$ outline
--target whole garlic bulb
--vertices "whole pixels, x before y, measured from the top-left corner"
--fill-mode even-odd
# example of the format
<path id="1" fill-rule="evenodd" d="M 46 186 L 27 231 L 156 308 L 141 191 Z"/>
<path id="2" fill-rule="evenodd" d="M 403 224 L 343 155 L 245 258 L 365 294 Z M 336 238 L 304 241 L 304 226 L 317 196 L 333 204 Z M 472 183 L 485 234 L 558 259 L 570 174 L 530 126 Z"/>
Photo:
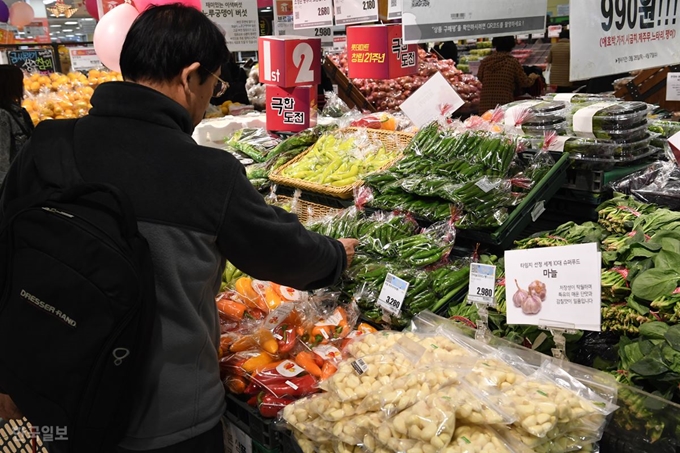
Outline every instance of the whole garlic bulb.
<path id="1" fill-rule="evenodd" d="M 518 284 L 517 280 L 515 280 L 516 285 L 518 290 L 517 291 L 513 296 L 513 300 L 514 306 L 518 308 L 522 307 L 523 304 L 525 300 L 529 297 L 529 293 L 525 290 L 521 289 Z"/>

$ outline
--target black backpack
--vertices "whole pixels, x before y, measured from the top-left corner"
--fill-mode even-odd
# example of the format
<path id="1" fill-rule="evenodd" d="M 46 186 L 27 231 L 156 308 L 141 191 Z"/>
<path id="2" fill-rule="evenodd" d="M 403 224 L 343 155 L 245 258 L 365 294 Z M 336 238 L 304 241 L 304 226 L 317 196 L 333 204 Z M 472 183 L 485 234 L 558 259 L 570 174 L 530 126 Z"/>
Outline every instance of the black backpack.
<path id="1" fill-rule="evenodd" d="M 41 181 L 46 181 L 45 190 L 10 202 L 0 223 L 0 383 L 0 392 L 9 394 L 17 406 L 34 426 L 60 430 L 68 440 L 53 443 L 56 451 L 97 453 L 112 451 L 125 432 L 153 328 L 156 302 L 153 272 L 148 244 L 138 231 L 133 207 L 126 195 L 111 185 L 84 183 L 75 166 L 73 135 L 76 121 L 53 121 L 42 126 L 32 140 L 32 148 L 37 149 L 35 162 Z"/>

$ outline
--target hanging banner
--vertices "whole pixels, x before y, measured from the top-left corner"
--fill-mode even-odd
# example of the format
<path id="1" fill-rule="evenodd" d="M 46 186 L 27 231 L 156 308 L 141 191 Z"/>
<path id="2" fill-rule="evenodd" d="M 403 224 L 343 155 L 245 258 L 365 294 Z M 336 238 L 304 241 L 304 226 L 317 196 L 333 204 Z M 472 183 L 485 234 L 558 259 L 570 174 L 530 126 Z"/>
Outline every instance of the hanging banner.
<path id="1" fill-rule="evenodd" d="M 334 0 L 335 16 L 335 21 L 336 25 L 345 25 L 367 23 L 378 21 L 378 13 L 377 0 Z"/>
<path id="2" fill-rule="evenodd" d="M 293 0 L 294 22 L 294 26 L 295 30 L 322 27 L 329 27 L 333 25 L 333 4 L 332 0 Z"/>
<path id="3" fill-rule="evenodd" d="M 102 17 L 116 7 L 120 5 L 125 3 L 125 0 L 97 0 L 97 6 L 100 19 Z"/>
<path id="4" fill-rule="evenodd" d="M 274 34 L 277 36 L 284 36 L 291 35 L 320 38 L 322 47 L 333 48 L 333 32 L 331 27 L 318 27 L 307 29 L 294 29 L 293 18 L 293 0 L 275 0 L 274 17 Z"/>
<path id="5" fill-rule="evenodd" d="M 571 60 L 570 79 L 574 81 L 644 69 L 665 66 L 680 63 L 680 37 L 678 33 L 680 8 L 677 0 L 576 0 L 572 0 L 570 7 L 570 26 Z"/>
<path id="6" fill-rule="evenodd" d="M 205 15 L 225 30 L 225 34 L 227 45 L 230 51 L 254 51 L 258 50 L 259 22 L 257 7 L 257 0 L 220 1 L 208 0 L 202 0 L 202 10 Z"/>
<path id="7" fill-rule="evenodd" d="M 423 43 L 433 41 L 457 40 L 466 38 L 487 37 L 523 34 L 535 32 L 544 32 L 547 7 L 547 0 L 517 0 L 500 2 L 496 0 L 479 0 L 472 2 L 451 2 L 451 0 L 403 0 L 402 20 L 404 31 L 404 42 L 409 43 Z"/>

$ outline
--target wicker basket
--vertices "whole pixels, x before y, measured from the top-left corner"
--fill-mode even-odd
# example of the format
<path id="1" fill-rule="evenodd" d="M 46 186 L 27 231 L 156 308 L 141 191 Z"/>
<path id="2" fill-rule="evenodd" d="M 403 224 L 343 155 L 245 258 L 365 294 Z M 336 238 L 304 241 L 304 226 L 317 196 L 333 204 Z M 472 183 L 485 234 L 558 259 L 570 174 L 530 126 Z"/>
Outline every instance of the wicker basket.
<path id="1" fill-rule="evenodd" d="M 322 194 L 342 199 L 352 199 L 355 188 L 363 185 L 363 180 L 357 180 L 353 184 L 339 187 L 309 182 L 303 180 L 290 178 L 282 175 L 283 171 L 290 166 L 298 162 L 306 156 L 315 146 L 311 147 L 293 159 L 270 174 L 270 180 L 277 184 Z M 414 135 L 400 132 L 366 129 L 369 136 L 372 140 L 380 140 L 388 151 L 398 151 L 399 157 L 385 165 L 382 169 L 388 168 L 397 160 L 401 158 L 403 150 L 407 147 Z M 338 132 L 350 132 L 357 131 L 360 129 L 354 128 L 347 128 Z"/>
<path id="2" fill-rule="evenodd" d="M 297 215 L 300 221 L 305 224 L 311 220 L 313 220 L 336 214 L 342 210 L 338 208 L 334 208 L 311 202 L 299 199 L 297 201 L 296 209 L 292 212 Z M 289 203 L 293 201 L 291 197 L 277 195 L 277 199 L 279 203 Z"/>
<path id="3" fill-rule="evenodd" d="M 41 439 L 35 435 L 35 431 L 31 432 L 31 426 L 26 419 L 21 420 L 12 420 L 5 422 L 0 421 L 0 453 L 48 453 Z M 37 446 L 35 451 L 31 448 L 34 440 Z"/>

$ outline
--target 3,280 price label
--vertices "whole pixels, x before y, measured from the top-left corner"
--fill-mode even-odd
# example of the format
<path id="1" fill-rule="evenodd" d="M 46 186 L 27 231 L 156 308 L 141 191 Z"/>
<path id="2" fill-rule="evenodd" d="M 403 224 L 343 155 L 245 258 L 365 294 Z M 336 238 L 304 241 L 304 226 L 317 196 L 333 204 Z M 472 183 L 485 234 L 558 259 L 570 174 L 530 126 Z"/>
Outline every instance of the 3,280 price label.
<path id="1" fill-rule="evenodd" d="M 469 287 L 468 300 L 472 302 L 481 303 L 491 305 L 495 304 L 495 282 L 496 266 L 477 263 L 472 263 L 470 267 L 470 282 Z"/>
<path id="2" fill-rule="evenodd" d="M 395 315 L 399 315 L 409 286 L 408 282 L 395 276 L 392 274 L 388 273 L 378 298 L 378 305 L 386 312 Z"/>

